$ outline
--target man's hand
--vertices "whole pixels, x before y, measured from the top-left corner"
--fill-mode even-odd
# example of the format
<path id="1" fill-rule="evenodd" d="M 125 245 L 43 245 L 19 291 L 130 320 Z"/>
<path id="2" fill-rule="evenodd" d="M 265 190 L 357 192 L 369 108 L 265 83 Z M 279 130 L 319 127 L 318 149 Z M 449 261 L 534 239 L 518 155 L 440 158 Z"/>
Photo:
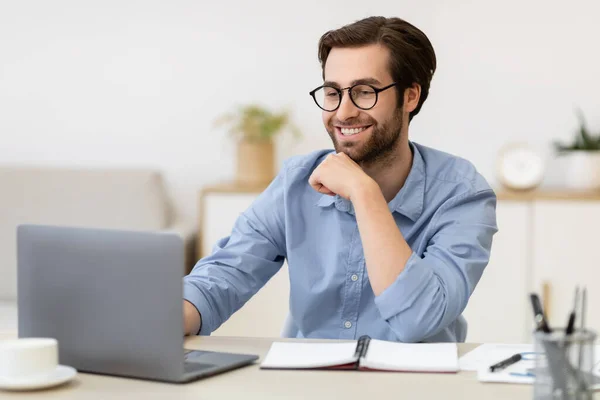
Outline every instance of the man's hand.
<path id="1" fill-rule="evenodd" d="M 200 329 L 201 325 L 201 318 L 200 314 L 194 305 L 186 300 L 184 300 L 183 303 L 184 335 L 196 335 Z"/>
<path id="2" fill-rule="evenodd" d="M 329 154 L 324 161 L 315 169 L 309 179 L 309 184 L 318 192 L 329 195 L 338 195 L 346 199 L 351 200 L 356 190 L 375 182 L 364 172 L 360 166 L 344 153 Z"/>

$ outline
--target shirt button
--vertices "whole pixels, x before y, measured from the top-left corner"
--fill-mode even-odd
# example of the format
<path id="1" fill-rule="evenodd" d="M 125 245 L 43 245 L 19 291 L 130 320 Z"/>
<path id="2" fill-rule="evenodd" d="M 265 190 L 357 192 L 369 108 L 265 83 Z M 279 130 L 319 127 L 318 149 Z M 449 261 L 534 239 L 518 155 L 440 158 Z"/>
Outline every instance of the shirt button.
<path id="1" fill-rule="evenodd" d="M 349 321 L 345 321 L 344 326 L 344 327 L 348 329 L 352 327 L 352 323 Z"/>
<path id="2" fill-rule="evenodd" d="M 358 275 L 354 274 L 351 276 L 351 280 L 355 282 L 356 281 L 358 280 Z"/>

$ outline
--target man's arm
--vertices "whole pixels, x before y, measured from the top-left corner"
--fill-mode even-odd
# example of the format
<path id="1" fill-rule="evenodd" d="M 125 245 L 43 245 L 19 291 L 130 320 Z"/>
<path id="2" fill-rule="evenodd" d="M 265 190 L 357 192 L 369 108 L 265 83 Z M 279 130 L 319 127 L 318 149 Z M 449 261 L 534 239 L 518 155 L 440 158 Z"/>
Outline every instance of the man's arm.
<path id="1" fill-rule="evenodd" d="M 198 334 L 207 335 L 215 330 L 236 311 L 240 308 L 280 269 L 285 257 L 284 214 L 284 168 L 271 184 L 237 220 L 230 235 L 217 243 L 212 254 L 199 261 L 189 275 L 184 278 L 184 299 L 183 306 L 185 334 Z"/>
<path id="2" fill-rule="evenodd" d="M 387 203 L 379 187 L 375 182 L 371 182 L 360 187 L 353 196 L 352 200 L 363 247 L 369 280 L 375 296 L 378 296 L 393 283 L 404 269 L 407 262 L 412 254 L 412 250 L 403 237 L 390 211 Z"/>
<path id="3" fill-rule="evenodd" d="M 491 189 L 461 195 L 447 201 L 438 211 L 437 217 L 432 221 L 434 233 L 422 258 L 416 255 L 408 245 L 397 226 L 381 192 L 367 185 L 354 195 L 353 203 L 364 250 L 368 275 L 376 297 L 376 304 L 381 314 L 401 341 L 418 341 L 435 334 L 457 318 L 464 309 L 489 260 L 492 238 L 497 229 L 495 215 L 496 197 Z"/>
<path id="4" fill-rule="evenodd" d="M 200 330 L 201 326 L 201 315 L 193 304 L 186 300 L 183 300 L 184 331 L 184 335 L 193 335 L 197 334 Z"/>
<path id="5" fill-rule="evenodd" d="M 445 201 L 436 213 L 428 228 L 431 233 L 422 258 L 414 253 L 402 235 L 376 182 L 366 175 L 362 169 L 343 152 L 327 157 L 311 175 L 309 182 L 314 189 L 325 194 L 335 193 L 352 201 L 363 246 L 367 271 L 372 288 L 376 296 L 375 302 L 381 315 L 393 330 L 400 341 L 409 342 L 418 341 L 433 335 L 457 319 L 464 309 L 489 260 L 492 238 L 497 230 L 495 209 L 497 197 L 487 184 L 473 183 L 475 187 L 469 191 Z"/>

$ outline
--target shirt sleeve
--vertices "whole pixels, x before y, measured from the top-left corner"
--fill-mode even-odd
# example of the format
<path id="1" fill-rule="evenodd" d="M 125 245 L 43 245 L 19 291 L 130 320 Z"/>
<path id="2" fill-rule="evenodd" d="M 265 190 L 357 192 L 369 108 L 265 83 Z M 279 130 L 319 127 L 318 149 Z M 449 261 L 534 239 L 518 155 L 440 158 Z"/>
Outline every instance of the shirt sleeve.
<path id="1" fill-rule="evenodd" d="M 488 189 L 473 193 L 468 193 L 449 200 L 441 207 L 432 223 L 434 230 L 422 257 L 413 252 L 397 279 L 374 300 L 382 316 L 401 342 L 417 342 L 436 334 L 458 318 L 465 308 L 469 298 L 489 261 L 493 235 L 497 232 L 496 215 L 496 197 L 492 189 Z"/>
<path id="2" fill-rule="evenodd" d="M 183 298 L 193 304 L 201 314 L 202 323 L 199 335 L 208 335 L 215 330 L 250 299 L 281 267 L 285 258 L 284 213 L 284 169 L 268 187 L 236 221 L 230 235 L 218 241 L 211 255 L 200 260 L 188 276 L 184 277 Z"/>

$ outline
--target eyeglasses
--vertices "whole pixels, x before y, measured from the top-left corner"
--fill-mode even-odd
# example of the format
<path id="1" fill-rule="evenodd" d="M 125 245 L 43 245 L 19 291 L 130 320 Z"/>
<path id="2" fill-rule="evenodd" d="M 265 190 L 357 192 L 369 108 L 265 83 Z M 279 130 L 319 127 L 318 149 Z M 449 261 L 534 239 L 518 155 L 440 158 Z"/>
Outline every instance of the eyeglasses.
<path id="1" fill-rule="evenodd" d="M 331 112 L 338 109 L 342 101 L 343 91 L 348 91 L 352 103 L 358 108 L 364 110 L 372 109 L 377 103 L 379 93 L 397 85 L 396 82 L 382 88 L 376 88 L 367 84 L 359 84 L 341 89 L 336 87 L 324 85 L 316 88 L 309 93 L 313 98 L 318 107 L 325 111 Z"/>

